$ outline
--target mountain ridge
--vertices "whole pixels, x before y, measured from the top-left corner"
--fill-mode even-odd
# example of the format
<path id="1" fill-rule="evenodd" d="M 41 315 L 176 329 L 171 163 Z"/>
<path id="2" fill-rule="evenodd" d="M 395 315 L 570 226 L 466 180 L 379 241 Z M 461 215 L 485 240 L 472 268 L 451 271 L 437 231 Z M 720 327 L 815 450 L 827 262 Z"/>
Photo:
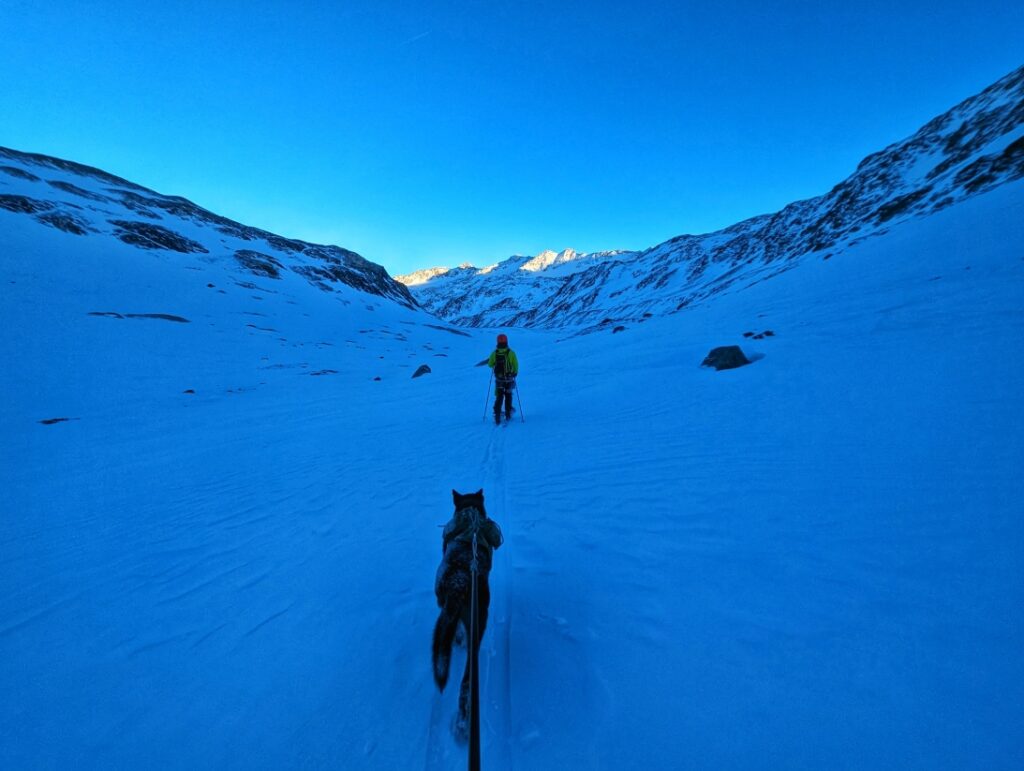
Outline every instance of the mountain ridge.
<path id="1" fill-rule="evenodd" d="M 812 255 L 827 259 L 914 216 L 924 216 L 1024 176 L 1024 70 L 1023 66 L 926 123 L 918 132 L 865 157 L 853 173 L 825 194 L 789 204 L 776 212 L 754 216 L 721 230 L 699 235 L 682 234 L 644 250 L 622 253 L 565 276 L 534 277 L 510 260 L 498 264 L 498 269 L 438 273 L 414 287 L 413 294 L 427 309 L 451 323 L 471 327 L 524 327 L 600 329 L 610 325 L 673 313 L 741 284 L 748 285 L 789 269 Z"/>
<path id="2" fill-rule="evenodd" d="M 220 216 L 180 196 L 166 195 L 97 168 L 77 162 L 0 146 L 0 208 L 28 216 L 40 224 L 82 237 L 103 233 L 143 249 L 158 249 L 233 258 L 242 272 L 276 280 L 285 272 L 293 272 L 323 291 L 332 292 L 340 284 L 364 293 L 381 296 L 411 308 L 418 305 L 405 286 L 392 279 L 385 269 L 355 252 L 338 246 L 317 244 L 285 237 Z M 57 171 L 60 178 L 42 178 Z"/>

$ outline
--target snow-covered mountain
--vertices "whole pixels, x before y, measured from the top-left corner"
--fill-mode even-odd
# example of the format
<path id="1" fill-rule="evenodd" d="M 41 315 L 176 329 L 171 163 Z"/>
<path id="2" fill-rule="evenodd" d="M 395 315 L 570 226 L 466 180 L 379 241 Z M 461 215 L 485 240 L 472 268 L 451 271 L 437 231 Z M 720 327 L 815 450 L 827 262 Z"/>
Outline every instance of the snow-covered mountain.
<path id="1" fill-rule="evenodd" d="M 413 293 L 425 307 L 455 325 L 548 328 L 599 328 L 671 313 L 727 291 L 743 288 L 789 269 L 806 260 L 836 258 L 865 239 L 882 235 L 906 219 L 930 215 L 1024 176 L 1024 66 L 925 125 L 912 136 L 864 159 L 854 173 L 823 196 L 793 203 L 776 213 L 752 218 L 720 231 L 703 235 L 682 235 L 644 251 L 565 257 L 546 252 L 531 260 L 516 257 L 482 270 L 463 268 L 417 281 Z M 550 266 L 560 266 L 573 259 L 571 271 L 551 271 Z"/>
<path id="2" fill-rule="evenodd" d="M 395 280 L 407 286 L 414 286 L 425 283 L 431 279 L 443 274 L 447 273 L 453 269 L 445 267 L 435 267 L 433 268 L 423 269 L 407 274 L 395 276 Z M 459 267 L 464 268 L 472 267 L 466 264 Z"/>
<path id="3" fill-rule="evenodd" d="M 181 197 L 163 195 L 103 171 L 70 161 L 0 147 L 0 208 L 29 217 L 36 222 L 83 238 L 111 236 L 143 250 L 167 250 L 184 254 L 202 254 L 202 261 L 231 263 L 239 277 L 257 277 L 271 281 L 281 280 L 282 273 L 295 273 L 324 291 L 332 292 L 339 284 L 391 299 L 411 307 L 415 304 L 404 285 L 394 281 L 381 266 L 371 263 L 350 250 L 291 239 L 239 223 L 213 213 Z"/>
<path id="4" fill-rule="evenodd" d="M 529 326 L 529 322 L 518 320 L 534 313 L 534 309 L 547 303 L 552 296 L 558 294 L 578 274 L 611 261 L 629 259 L 638 253 L 615 250 L 581 254 L 570 248 L 559 252 L 545 250 L 534 256 L 518 255 L 482 268 L 477 268 L 467 263 L 451 269 L 438 267 L 397 276 L 396 280 L 408 286 L 422 305 L 440 317 L 464 326 Z M 507 322 L 511 318 L 518 319 L 515 323 Z"/>

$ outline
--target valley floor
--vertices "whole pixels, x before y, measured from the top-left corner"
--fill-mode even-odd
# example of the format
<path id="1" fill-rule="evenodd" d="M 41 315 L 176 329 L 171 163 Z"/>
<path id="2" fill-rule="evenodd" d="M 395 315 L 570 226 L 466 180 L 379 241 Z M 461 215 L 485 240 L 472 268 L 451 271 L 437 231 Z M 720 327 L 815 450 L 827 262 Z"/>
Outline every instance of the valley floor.
<path id="1" fill-rule="evenodd" d="M 249 392 L 134 402 L 127 411 L 84 407 L 68 422 L 44 427 L 9 405 L 2 454 L 5 512 L 0 524 L 0 766 L 7 768 L 462 768 L 464 761 L 447 734 L 456 689 L 436 695 L 428 663 L 441 526 L 451 513 L 450 491 L 481 489 L 506 538 L 493 569 L 491 621 L 482 652 L 483 766 L 503 769 L 858 768 L 1019 768 L 1024 761 L 1024 525 L 1021 521 L 1024 369 L 1014 357 L 1024 331 L 1020 302 L 1024 265 L 976 243 L 969 256 L 953 242 L 962 221 L 863 245 L 840 261 L 813 263 L 703 308 L 605 335 L 509 332 L 520 359 L 523 422 L 497 428 L 483 419 L 490 334 L 429 333 L 447 352 L 424 378 L 327 376 L 300 378 L 281 368 Z M 739 341 L 759 359 L 744 369 L 717 373 L 697 367 L 711 345 Z M 891 262 L 927 235 L 928 259 Z M 741 333 L 765 329 L 776 336 L 749 343 Z"/>

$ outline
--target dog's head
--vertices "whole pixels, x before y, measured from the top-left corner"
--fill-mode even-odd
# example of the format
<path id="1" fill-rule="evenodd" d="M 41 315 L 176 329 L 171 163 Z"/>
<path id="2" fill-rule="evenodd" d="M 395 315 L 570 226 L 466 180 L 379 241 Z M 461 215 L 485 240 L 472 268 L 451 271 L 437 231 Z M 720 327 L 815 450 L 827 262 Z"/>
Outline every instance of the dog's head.
<path id="1" fill-rule="evenodd" d="M 452 492 L 453 500 L 456 511 L 466 508 L 473 507 L 477 508 L 479 511 L 484 512 L 484 496 L 482 488 L 474 493 L 463 494 L 458 492 L 453 489 Z"/>

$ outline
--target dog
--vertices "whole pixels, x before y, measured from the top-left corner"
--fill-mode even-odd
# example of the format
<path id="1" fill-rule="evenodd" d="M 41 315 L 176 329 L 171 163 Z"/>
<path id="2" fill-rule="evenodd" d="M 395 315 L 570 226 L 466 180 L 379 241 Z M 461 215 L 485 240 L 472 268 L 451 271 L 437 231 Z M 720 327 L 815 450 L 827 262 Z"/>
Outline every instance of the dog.
<path id="1" fill-rule="evenodd" d="M 442 559 L 435 578 L 435 593 L 440 612 L 434 628 L 432 654 L 434 680 L 442 693 L 448 681 L 451 650 L 460 621 L 465 631 L 465 638 L 471 646 L 461 684 L 459 702 L 459 719 L 464 723 L 468 710 L 470 679 L 470 661 L 476 658 L 487 623 L 490 596 L 489 575 L 492 563 L 492 552 L 502 544 L 503 540 L 499 525 L 487 516 L 484 505 L 483 489 L 466 495 L 452 490 L 455 510 L 451 520 L 445 526 L 442 538 Z M 476 534 L 476 555 L 477 585 L 476 589 L 477 625 L 476 640 L 471 639 L 471 620 L 474 549 L 472 540 Z"/>

